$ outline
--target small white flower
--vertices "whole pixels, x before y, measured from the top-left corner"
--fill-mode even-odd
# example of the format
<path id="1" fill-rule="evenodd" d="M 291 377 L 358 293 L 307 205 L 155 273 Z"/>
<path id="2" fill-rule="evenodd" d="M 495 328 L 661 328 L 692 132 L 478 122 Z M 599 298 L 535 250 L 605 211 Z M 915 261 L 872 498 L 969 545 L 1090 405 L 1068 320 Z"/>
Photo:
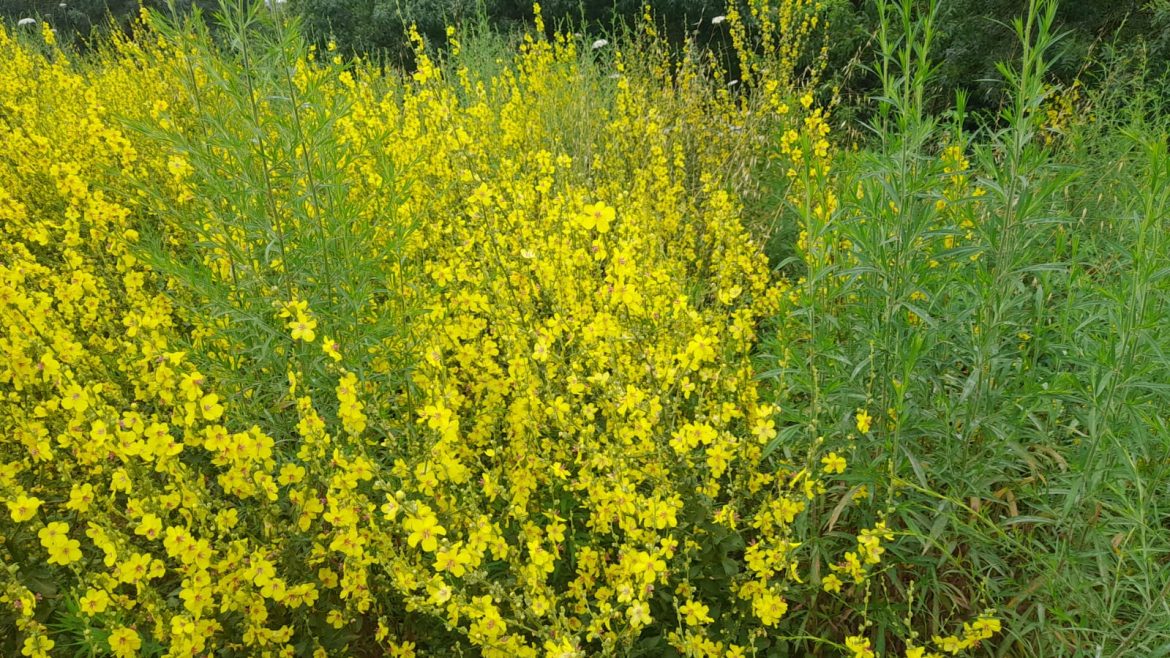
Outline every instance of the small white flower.
<path id="1" fill-rule="evenodd" d="M 16 24 L 20 27 L 32 26 L 38 23 L 37 19 L 27 17 L 19 20 Z"/>
<path id="2" fill-rule="evenodd" d="M 597 50 L 606 46 L 610 43 L 605 39 L 598 39 L 592 43 L 591 49 Z"/>
<path id="3" fill-rule="evenodd" d="M 711 22 L 712 25 L 718 25 L 722 23 L 726 20 L 726 16 L 722 15 L 712 17 Z"/>
<path id="4" fill-rule="evenodd" d="M 63 9 L 67 7 L 67 4 L 63 2 L 61 3 L 59 3 L 59 8 Z"/>

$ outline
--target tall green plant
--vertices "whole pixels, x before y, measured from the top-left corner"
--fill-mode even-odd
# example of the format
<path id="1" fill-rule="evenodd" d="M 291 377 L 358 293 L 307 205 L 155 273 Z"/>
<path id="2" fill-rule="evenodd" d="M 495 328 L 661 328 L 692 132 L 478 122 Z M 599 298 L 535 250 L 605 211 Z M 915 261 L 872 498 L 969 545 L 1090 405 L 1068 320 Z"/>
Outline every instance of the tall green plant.
<path id="1" fill-rule="evenodd" d="M 401 208 L 402 191 L 409 182 L 409 172 L 398 171 L 378 137 L 360 147 L 349 95 L 329 92 L 364 73 L 330 53 L 317 69 L 296 66 L 311 55 L 296 20 L 275 16 L 259 3 L 227 4 L 215 18 L 221 39 L 212 39 L 201 16 L 165 18 L 155 14 L 155 26 L 164 37 L 186 46 L 174 64 L 182 69 L 184 82 L 175 106 L 193 108 L 192 115 L 164 118 L 167 127 L 135 125 L 173 150 L 174 183 L 187 188 L 187 203 L 154 208 L 161 221 L 146 257 L 172 280 L 179 302 L 188 306 L 198 354 L 207 359 L 208 374 L 231 388 L 258 418 L 288 405 L 284 374 L 293 362 L 316 384 L 326 383 L 332 357 L 317 340 L 290 340 L 288 328 L 303 318 L 309 332 L 326 338 L 345 359 L 340 365 L 380 385 L 384 395 L 395 395 L 407 385 L 410 320 L 419 277 L 404 252 L 415 219 Z"/>

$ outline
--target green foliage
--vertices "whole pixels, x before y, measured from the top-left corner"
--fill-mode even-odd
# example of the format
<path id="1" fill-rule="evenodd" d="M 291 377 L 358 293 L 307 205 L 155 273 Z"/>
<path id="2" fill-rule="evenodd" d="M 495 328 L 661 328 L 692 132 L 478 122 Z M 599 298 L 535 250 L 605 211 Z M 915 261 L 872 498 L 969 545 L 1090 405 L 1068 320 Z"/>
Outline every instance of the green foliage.
<path id="1" fill-rule="evenodd" d="M 14 22 L 26 17 L 44 20 L 56 29 L 65 43 L 85 44 L 93 37 L 109 29 L 126 30 L 139 13 L 140 7 L 159 10 L 168 10 L 172 8 L 184 14 L 194 7 L 210 10 L 219 7 L 219 0 L 59 0 L 55 1 L 35 0 L 0 0 L 0 18 Z"/>
<path id="2" fill-rule="evenodd" d="M 999 65 L 998 116 L 971 117 L 963 94 L 942 113 L 925 100 L 950 72 L 951 54 L 935 49 L 948 42 L 946 3 L 880 2 L 872 146 L 841 157 L 837 165 L 841 207 L 830 220 L 805 223 L 807 236 L 784 263 L 798 282 L 804 304 L 779 330 L 767 353 L 789 422 L 827 436 L 847 431 L 842 417 L 858 406 L 880 410 L 872 438 L 856 442 L 850 483 L 872 495 L 857 511 L 842 503 L 840 523 L 850 524 L 850 514 L 884 510 L 907 539 L 891 548 L 894 564 L 875 587 L 873 619 L 878 629 L 899 628 L 906 617 L 928 620 L 990 600 L 1000 604 L 1008 639 L 987 648 L 995 656 L 1165 655 L 1170 645 L 1167 506 L 1156 493 L 1170 486 L 1168 423 L 1170 334 L 1163 319 L 1170 304 L 1170 267 L 1165 236 L 1170 225 L 1170 168 L 1165 107 L 1146 69 L 1135 75 L 1132 61 L 1101 70 L 1102 86 L 1085 93 L 1068 121 L 1061 120 L 1056 54 L 1074 52 L 1084 44 L 1059 38 L 1061 14 L 1052 2 L 1031 2 L 1033 10 L 1001 29 L 1015 31 L 1014 57 Z M 794 206 L 788 220 L 797 223 L 803 214 Z"/>
<path id="3" fill-rule="evenodd" d="M 445 45 L 445 26 L 482 21 L 496 30 L 505 33 L 530 25 L 533 17 L 533 3 L 526 0 L 504 0 L 488 2 L 484 0 L 292 0 L 291 6 L 304 20 L 309 32 L 321 40 L 332 37 L 345 51 L 387 54 L 392 62 L 408 62 L 411 56 L 410 44 L 404 35 L 412 23 L 432 44 Z M 641 14 L 642 4 L 639 0 L 552 0 L 540 4 L 549 27 L 570 23 L 599 34 L 617 32 L 621 24 L 632 20 Z M 703 23 L 711 34 L 721 34 L 703 20 L 725 13 L 726 3 L 722 0 L 659 0 L 650 3 L 655 15 L 675 42 L 679 43 Z"/>
<path id="4" fill-rule="evenodd" d="M 348 172 L 362 156 L 346 146 L 344 122 L 353 100 L 326 91 L 325 80 L 345 69 L 336 63 L 324 73 L 293 72 L 309 54 L 296 25 L 277 31 L 259 3 L 243 9 L 228 6 L 218 22 L 223 38 L 216 44 L 203 21 L 182 21 L 179 27 L 158 23 L 163 36 L 178 41 L 185 28 L 199 32 L 196 48 L 185 60 L 181 104 L 197 109 L 193 116 L 177 118 L 188 130 L 181 132 L 141 123 L 134 127 L 188 160 L 198 184 L 191 205 L 179 206 L 154 197 L 155 214 L 164 221 L 147 231 L 145 257 L 178 288 L 177 299 L 189 305 L 190 318 L 215 318 L 208 326 L 235 346 L 232 350 L 192 350 L 205 360 L 199 365 L 247 403 L 249 415 L 274 423 L 288 404 L 286 370 L 290 358 L 300 363 L 307 385 L 322 388 L 334 378 L 321 359 L 308 358 L 320 350 L 302 345 L 294 355 L 274 347 L 288 330 L 272 310 L 295 300 L 307 303 L 320 323 L 320 331 L 351 357 L 347 365 L 368 381 L 376 381 L 387 396 L 405 387 L 404 328 L 416 310 L 407 303 L 405 291 L 425 279 L 401 255 L 415 219 L 398 213 L 403 188 L 413 183 L 385 154 L 368 165 L 368 176 L 387 181 L 380 194 L 372 192 L 367 181 L 353 180 Z M 370 365 L 375 355 L 390 362 L 394 376 L 373 374 Z M 158 197 L 159 189 L 144 183 L 142 195 Z M 368 248 L 377 242 L 385 251 Z"/>
<path id="5" fill-rule="evenodd" d="M 396 65 L 411 66 L 412 52 L 405 31 L 413 23 L 432 45 L 444 46 L 446 25 L 480 22 L 503 34 L 532 23 L 532 3 L 527 0 L 292 0 L 276 5 L 301 17 L 307 31 L 321 44 L 333 38 L 345 52 L 375 54 Z M 932 78 L 930 93 L 935 111 L 946 107 L 957 90 L 967 94 L 969 110 L 995 110 L 1004 100 L 997 64 L 1020 54 L 1009 23 L 1021 10 L 1020 0 L 951 0 L 939 3 L 935 51 L 940 69 Z M 1166 74 L 1170 60 L 1170 4 L 1165 0 L 1119 0 L 1115 2 L 1065 2 L 1058 9 L 1052 29 L 1063 35 L 1049 71 L 1057 79 L 1069 83 L 1095 58 L 1143 53 L 1145 65 L 1155 77 Z M 828 0 L 823 16 L 832 27 L 832 38 L 827 44 L 830 79 L 845 98 L 847 111 L 864 110 L 866 96 L 879 87 L 879 79 L 858 67 L 876 47 L 874 39 L 880 21 L 876 3 L 865 0 Z M 0 0 L 0 16 L 13 21 L 26 16 L 45 19 L 62 33 L 82 41 L 111 22 L 124 28 L 137 14 L 140 0 L 76 0 L 64 3 Z M 726 30 L 709 19 L 727 13 L 726 0 L 650 0 L 648 4 L 669 40 L 679 45 L 688 37 L 718 49 L 726 45 Z M 595 34 L 614 34 L 642 14 L 643 0 L 549 0 L 540 4 L 550 27 L 567 23 Z M 142 0 L 144 6 L 188 11 L 195 5 L 208 12 L 219 8 L 219 0 Z"/>
<path id="6" fill-rule="evenodd" d="M 943 65 L 937 85 L 944 90 L 965 89 L 975 106 L 993 107 L 999 104 L 997 63 L 1019 56 L 1018 42 L 1012 38 L 1010 22 L 1021 6 L 1017 0 L 957 0 L 946 3 L 941 20 L 945 33 L 940 43 Z M 1147 42 L 1165 57 L 1165 32 L 1158 24 L 1156 15 L 1144 0 L 1120 0 L 1108 2 L 1063 2 L 1057 9 L 1052 31 L 1064 34 L 1056 49 L 1050 72 L 1056 79 L 1071 82 L 1093 58 L 1102 54 L 1111 42 L 1130 47 Z"/>
<path id="7" fill-rule="evenodd" d="M 859 150 L 838 154 L 826 184 L 840 197 L 826 214 L 789 197 L 796 174 L 753 162 L 742 166 L 754 178 L 742 189 L 779 270 L 790 274 L 793 303 L 771 321 L 759 363 L 767 389 L 782 409 L 768 455 L 792 457 L 830 445 L 849 445 L 846 491 L 810 507 L 807 552 L 813 585 L 839 560 L 842 536 L 882 519 L 900 534 L 866 588 L 864 613 L 820 593 L 799 611 L 803 625 L 785 641 L 793 653 L 820 651 L 811 636 L 850 634 L 867 624 L 881 653 L 898 655 L 913 632 L 948 634 L 947 622 L 997 605 L 1007 637 L 979 650 L 997 656 L 1166 655 L 1170 649 L 1168 491 L 1170 484 L 1170 328 L 1170 159 L 1164 75 L 1170 40 L 1170 0 L 1081 3 L 1032 0 L 1021 14 L 1020 2 L 879 0 L 831 3 L 830 81 L 846 85 L 833 123 L 865 117 L 869 139 Z M 182 235 L 148 234 L 155 269 L 167 275 L 195 317 L 221 318 L 232 345 L 252 346 L 199 364 L 240 401 L 245 417 L 273 426 L 284 399 L 283 362 L 305 354 L 272 352 L 268 338 L 287 331 L 270 313 L 273 301 L 304 298 L 326 327 L 347 327 L 349 366 L 387 391 L 408 388 L 400 373 L 378 381 L 364 360 L 371 347 L 398 343 L 412 310 L 395 295 L 425 275 L 389 268 L 382 255 L 365 253 L 377 214 L 346 177 L 342 134 L 328 117 L 344 114 L 343 100 L 294 83 L 283 74 L 305 50 L 265 33 L 264 62 L 240 48 L 249 42 L 228 29 L 223 52 L 209 48 L 194 57 L 208 80 L 189 79 L 179 92 L 200 108 L 188 139 L 161 131 L 150 135 L 188 158 L 199 182 L 197 205 L 175 209 L 159 198 L 153 212 Z M 322 41 L 333 35 L 345 50 L 411 58 L 402 36 L 413 21 L 436 47 L 451 22 L 479 23 L 462 56 L 473 79 L 490 78 L 507 48 L 506 30 L 532 13 L 526 2 L 477 3 L 473 0 L 296 0 L 289 6 Z M 606 70 L 583 48 L 581 71 L 542 113 L 552 144 L 588 164 L 612 90 Z M 708 522 L 688 579 L 720 590 L 733 579 L 746 546 L 742 535 Z M 551 2 L 543 8 L 550 22 L 571 19 L 607 34 L 641 10 L 635 2 Z M 709 23 L 723 8 L 705 0 L 675 0 L 655 5 L 675 39 Z M 218 287 L 205 259 L 209 252 L 231 260 L 232 285 Z M 100 11 L 80 5 L 44 17 L 80 26 Z M 220 238 L 226 225 L 245 233 L 250 252 Z M 664 637 L 641 637 L 643 655 L 664 655 Z M 305 368 L 309 388 L 328 388 L 328 372 Z M 859 408 L 874 414 L 873 430 L 854 432 Z M 436 624 L 426 632 L 434 645 L 455 644 Z M 253 86 L 277 112 L 256 113 Z M 377 171 L 390 181 L 403 177 L 378 160 Z M 8 1 L 3 12 L 20 16 L 29 8 Z M 665 587 L 654 611 L 668 610 Z M 401 246 L 410 225 L 387 243 Z M 120 17 L 132 8 L 101 5 Z M 652 60 L 639 52 L 631 70 Z M 304 190 L 282 183 L 312 180 Z"/>

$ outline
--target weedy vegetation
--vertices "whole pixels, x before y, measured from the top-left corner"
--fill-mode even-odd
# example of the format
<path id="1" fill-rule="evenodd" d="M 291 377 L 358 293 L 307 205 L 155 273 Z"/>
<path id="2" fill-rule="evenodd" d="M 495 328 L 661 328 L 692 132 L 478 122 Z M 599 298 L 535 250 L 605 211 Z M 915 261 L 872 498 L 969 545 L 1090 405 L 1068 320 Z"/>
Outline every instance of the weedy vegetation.
<path id="1" fill-rule="evenodd" d="M 546 24 L 537 4 L 528 30 L 510 36 L 477 21 L 448 28 L 441 44 L 410 30 L 414 66 L 409 71 L 307 39 L 295 16 L 259 3 L 227 3 L 215 15 L 144 12 L 130 35 L 109 35 L 77 54 L 44 24 L 0 25 L 0 655 L 34 656 L 906 656 L 1170 656 L 1170 331 L 1164 321 L 1170 289 L 1170 173 L 1165 86 L 1138 56 L 1085 61 L 1074 84 L 1055 84 L 1050 72 L 1062 51 L 1053 0 L 1032 0 L 1014 25 L 1018 57 L 1002 63 L 999 112 L 969 112 L 966 95 L 938 99 L 940 2 L 875 0 L 874 52 L 858 55 L 880 88 L 863 106 L 842 108 L 829 65 L 832 5 L 816 0 L 745 0 L 718 17 L 731 51 L 669 43 L 652 11 L 604 38 Z"/>

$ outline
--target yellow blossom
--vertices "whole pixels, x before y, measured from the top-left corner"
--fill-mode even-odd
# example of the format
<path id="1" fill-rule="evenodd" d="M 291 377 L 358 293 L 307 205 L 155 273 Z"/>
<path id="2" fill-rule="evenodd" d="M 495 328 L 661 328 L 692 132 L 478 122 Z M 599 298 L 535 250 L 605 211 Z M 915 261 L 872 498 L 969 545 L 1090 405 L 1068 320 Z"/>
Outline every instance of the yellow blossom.
<path id="1" fill-rule="evenodd" d="M 297 317 L 288 323 L 288 327 L 291 331 L 292 339 L 308 342 L 313 342 L 316 336 L 315 331 L 317 324 L 316 320 L 301 313 L 298 313 Z"/>
<path id="2" fill-rule="evenodd" d="M 839 474 L 845 471 L 847 464 L 845 459 L 834 452 L 830 452 L 827 456 L 821 459 L 821 463 L 825 468 L 825 472 L 832 474 Z"/>
<path id="3" fill-rule="evenodd" d="M 699 625 L 712 622 L 714 620 L 708 615 L 709 607 L 695 600 L 691 600 L 679 607 L 679 613 L 684 615 L 687 625 Z"/>
<path id="4" fill-rule="evenodd" d="M 90 588 L 86 593 L 79 601 L 81 611 L 87 615 L 91 616 L 105 611 L 110 603 L 110 598 L 106 591 L 99 589 Z"/>
<path id="5" fill-rule="evenodd" d="M 856 414 L 856 424 L 857 430 L 863 434 L 868 433 L 871 427 L 872 418 L 866 409 L 859 409 Z"/>
<path id="6" fill-rule="evenodd" d="M 13 521 L 19 523 L 32 519 L 41 505 L 43 501 L 35 497 L 21 495 L 6 503 Z"/>
<path id="7" fill-rule="evenodd" d="M 129 628 L 122 627 L 114 629 L 109 636 L 108 643 L 113 654 L 118 658 L 130 658 L 137 655 L 142 645 L 141 639 L 139 635 L 135 630 Z"/>

